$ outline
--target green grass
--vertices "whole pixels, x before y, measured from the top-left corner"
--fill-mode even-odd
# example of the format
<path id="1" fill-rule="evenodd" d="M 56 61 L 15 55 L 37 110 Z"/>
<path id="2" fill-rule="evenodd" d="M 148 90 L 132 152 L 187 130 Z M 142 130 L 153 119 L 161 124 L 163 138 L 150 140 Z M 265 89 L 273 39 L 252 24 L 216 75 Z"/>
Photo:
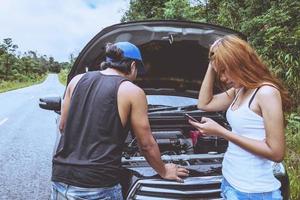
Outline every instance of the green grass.
<path id="1" fill-rule="evenodd" d="M 43 76 L 39 76 L 35 79 L 34 80 L 30 79 L 26 81 L 5 81 L 1 80 L 0 83 L 0 93 L 9 91 L 17 89 L 26 87 L 43 82 L 46 79 L 47 75 L 41 75 Z"/>
<path id="2" fill-rule="evenodd" d="M 285 159 L 285 163 L 287 171 L 289 175 L 291 200 L 299 200 L 300 198 L 300 118 L 299 113 L 297 114 L 296 112 L 291 114 L 288 117 L 288 124 L 286 130 L 286 131 L 287 153 Z"/>
<path id="3" fill-rule="evenodd" d="M 67 76 L 69 72 L 69 70 L 68 69 L 65 69 L 61 70 L 59 74 L 58 73 L 58 77 L 61 84 L 62 83 L 64 85 L 66 85 L 67 80 Z"/>

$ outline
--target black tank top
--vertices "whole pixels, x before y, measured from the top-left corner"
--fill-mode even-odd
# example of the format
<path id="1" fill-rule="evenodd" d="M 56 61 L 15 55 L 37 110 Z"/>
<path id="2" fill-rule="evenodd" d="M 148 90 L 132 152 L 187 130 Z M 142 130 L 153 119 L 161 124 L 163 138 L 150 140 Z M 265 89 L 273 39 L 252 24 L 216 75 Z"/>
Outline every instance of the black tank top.
<path id="1" fill-rule="evenodd" d="M 128 79 L 115 75 L 105 75 L 97 71 L 93 72 L 87 72 L 78 82 L 73 92 L 71 99 L 70 107 L 64 133 L 62 135 L 56 153 L 53 158 L 52 181 L 62 182 L 68 184 L 80 187 L 109 187 L 115 185 L 120 182 L 119 178 L 122 172 L 121 163 L 121 158 L 124 142 L 128 134 L 129 126 L 127 121 L 126 128 L 122 125 L 118 110 L 117 101 L 117 94 L 120 84 Z"/>

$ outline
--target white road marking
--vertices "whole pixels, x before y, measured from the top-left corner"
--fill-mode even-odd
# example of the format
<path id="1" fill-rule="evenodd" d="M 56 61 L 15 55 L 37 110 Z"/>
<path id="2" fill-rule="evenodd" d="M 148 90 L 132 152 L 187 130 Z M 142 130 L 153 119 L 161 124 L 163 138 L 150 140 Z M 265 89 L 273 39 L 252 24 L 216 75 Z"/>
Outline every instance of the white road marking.
<path id="1" fill-rule="evenodd" d="M 9 118 L 4 118 L 4 119 L 0 121 L 0 125 L 4 124 L 8 119 Z"/>

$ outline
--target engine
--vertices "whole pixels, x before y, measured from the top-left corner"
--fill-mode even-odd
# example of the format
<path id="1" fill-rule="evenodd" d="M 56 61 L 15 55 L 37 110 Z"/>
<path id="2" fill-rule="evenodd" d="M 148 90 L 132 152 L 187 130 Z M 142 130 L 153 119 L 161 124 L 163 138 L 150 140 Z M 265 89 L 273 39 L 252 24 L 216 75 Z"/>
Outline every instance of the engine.
<path id="1" fill-rule="evenodd" d="M 203 170 L 208 172 L 213 163 L 220 165 L 223 158 L 223 154 L 226 150 L 228 143 L 225 139 L 212 136 L 207 136 L 202 134 L 188 123 L 187 120 L 182 113 L 165 113 L 155 113 L 149 116 L 149 120 L 152 132 L 153 135 L 159 147 L 162 160 L 167 163 L 170 162 L 185 166 L 189 166 L 189 169 L 201 165 Z M 125 142 L 125 145 L 123 150 L 122 165 L 127 168 L 133 169 L 140 168 L 149 167 L 149 165 L 139 150 L 138 144 L 133 132 L 130 132 Z M 217 122 L 226 128 L 226 122 L 222 116 L 216 113 L 210 114 L 206 112 L 206 116 L 213 118 Z M 193 117 L 199 120 L 203 113 L 193 113 Z M 206 165 L 209 169 L 203 169 Z M 198 173 L 199 169 L 197 169 Z"/>
<path id="2" fill-rule="evenodd" d="M 224 153 L 227 147 L 227 141 L 221 138 L 214 137 L 202 135 L 196 130 L 189 130 L 185 132 L 184 129 L 162 129 L 158 130 L 152 130 L 152 133 L 160 149 L 161 155 L 179 155 L 188 154 L 186 155 L 195 154 L 207 154 L 207 153 L 211 154 Z M 125 143 L 125 147 L 123 151 L 123 157 L 128 158 L 133 157 L 137 157 L 142 156 L 139 150 L 137 142 L 135 137 L 130 132 Z"/>
<path id="3" fill-rule="evenodd" d="M 191 138 L 186 138 L 183 134 L 181 130 L 153 130 L 152 133 L 159 147 L 162 156 L 163 155 L 173 155 L 188 154 L 192 154 L 194 153 L 193 146 Z M 125 147 L 123 153 L 124 158 L 129 157 L 133 157 L 142 156 L 139 150 L 137 143 L 136 138 L 132 136 L 132 133 L 129 133 L 125 143 Z"/>

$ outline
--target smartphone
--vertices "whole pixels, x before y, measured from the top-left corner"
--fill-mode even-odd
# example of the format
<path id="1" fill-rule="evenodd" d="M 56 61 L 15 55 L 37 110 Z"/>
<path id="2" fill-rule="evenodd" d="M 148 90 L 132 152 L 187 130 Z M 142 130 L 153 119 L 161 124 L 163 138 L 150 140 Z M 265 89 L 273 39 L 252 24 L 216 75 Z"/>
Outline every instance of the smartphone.
<path id="1" fill-rule="evenodd" d="M 189 119 L 195 122 L 201 123 L 198 121 L 198 120 L 186 113 L 185 112 L 185 116 Z"/>

